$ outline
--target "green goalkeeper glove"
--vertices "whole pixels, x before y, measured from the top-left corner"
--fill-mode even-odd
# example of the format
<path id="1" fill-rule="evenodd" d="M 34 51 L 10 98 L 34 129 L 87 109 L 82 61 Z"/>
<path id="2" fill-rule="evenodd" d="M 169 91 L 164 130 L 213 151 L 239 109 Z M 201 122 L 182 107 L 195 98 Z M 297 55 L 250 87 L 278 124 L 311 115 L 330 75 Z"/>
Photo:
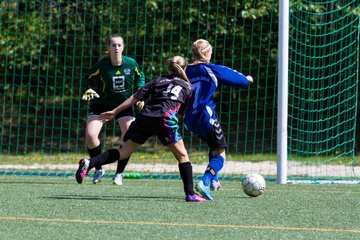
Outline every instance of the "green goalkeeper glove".
<path id="1" fill-rule="evenodd" d="M 99 98 L 100 97 L 93 89 L 89 88 L 90 89 L 86 90 L 82 97 L 83 100 L 87 101 L 95 98 Z"/>

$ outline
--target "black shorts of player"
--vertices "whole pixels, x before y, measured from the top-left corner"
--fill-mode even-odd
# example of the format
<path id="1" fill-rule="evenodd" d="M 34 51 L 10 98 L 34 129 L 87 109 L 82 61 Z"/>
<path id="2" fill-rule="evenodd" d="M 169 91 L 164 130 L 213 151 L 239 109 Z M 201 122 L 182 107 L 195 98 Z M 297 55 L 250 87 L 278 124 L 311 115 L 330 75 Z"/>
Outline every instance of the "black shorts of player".
<path id="1" fill-rule="evenodd" d="M 177 120 L 169 118 L 159 118 L 143 116 L 138 116 L 131 124 L 123 139 L 124 142 L 130 139 L 131 140 L 136 143 L 141 144 L 145 143 L 150 137 L 156 135 L 162 143 L 165 146 L 172 143 L 175 143 L 182 139 L 179 129 L 179 126 Z"/>
<path id="2" fill-rule="evenodd" d="M 100 104 L 99 104 L 93 103 L 95 104 L 91 104 L 88 116 L 95 115 L 99 115 L 104 112 L 113 110 L 116 106 L 114 107 L 107 107 Z M 135 113 L 133 107 L 131 107 L 122 111 L 115 116 L 116 121 L 117 120 L 122 117 L 128 116 L 135 117 Z"/>
<path id="3" fill-rule="evenodd" d="M 226 139 L 220 124 L 217 120 L 216 118 L 212 128 L 207 136 L 199 136 L 199 138 L 205 141 L 208 145 L 210 149 L 210 151 L 213 151 L 218 148 L 227 148 L 227 144 Z"/>

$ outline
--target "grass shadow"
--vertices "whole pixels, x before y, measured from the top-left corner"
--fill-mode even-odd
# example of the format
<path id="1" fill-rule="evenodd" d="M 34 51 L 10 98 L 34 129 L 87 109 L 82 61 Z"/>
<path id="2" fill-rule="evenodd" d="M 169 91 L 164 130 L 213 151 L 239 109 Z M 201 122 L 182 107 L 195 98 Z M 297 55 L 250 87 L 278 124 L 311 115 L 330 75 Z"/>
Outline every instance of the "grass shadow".
<path id="1" fill-rule="evenodd" d="M 179 199 L 171 197 L 159 196 L 98 196 L 78 195 L 55 195 L 57 196 L 44 197 L 42 197 L 46 199 L 67 200 L 92 200 L 111 201 L 118 200 L 122 201 L 135 200 L 154 201 L 152 200 L 161 201 L 183 201 L 183 199 Z"/>

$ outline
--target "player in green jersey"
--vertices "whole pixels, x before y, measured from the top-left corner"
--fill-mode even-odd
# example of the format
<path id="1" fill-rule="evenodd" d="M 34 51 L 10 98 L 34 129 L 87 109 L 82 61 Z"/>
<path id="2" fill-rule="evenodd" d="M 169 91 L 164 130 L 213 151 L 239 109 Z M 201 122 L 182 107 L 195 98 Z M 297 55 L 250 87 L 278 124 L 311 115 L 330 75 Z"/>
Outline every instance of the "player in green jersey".
<path id="1" fill-rule="evenodd" d="M 102 113 L 113 109 L 124 101 L 145 84 L 145 77 L 135 60 L 129 57 L 121 55 L 124 49 L 124 41 L 121 36 L 114 34 L 109 37 L 108 42 L 108 50 L 90 70 L 84 77 L 84 86 L 86 90 L 82 98 L 86 100 L 90 101 L 90 108 L 87 119 L 86 128 L 86 143 L 90 157 L 94 157 L 102 153 L 101 143 L 99 137 L 100 132 L 103 126 L 104 122 L 100 121 L 99 116 Z M 124 136 L 135 116 L 134 109 L 131 107 L 118 114 L 115 118 L 120 128 L 122 135 Z M 113 180 L 114 184 L 122 185 L 122 179 L 124 170 L 128 160 L 124 161 L 118 161 L 117 169 Z M 100 166 L 96 166 L 93 181 L 94 184 L 100 181 L 105 172 Z M 137 104 L 141 108 L 142 103 Z"/>

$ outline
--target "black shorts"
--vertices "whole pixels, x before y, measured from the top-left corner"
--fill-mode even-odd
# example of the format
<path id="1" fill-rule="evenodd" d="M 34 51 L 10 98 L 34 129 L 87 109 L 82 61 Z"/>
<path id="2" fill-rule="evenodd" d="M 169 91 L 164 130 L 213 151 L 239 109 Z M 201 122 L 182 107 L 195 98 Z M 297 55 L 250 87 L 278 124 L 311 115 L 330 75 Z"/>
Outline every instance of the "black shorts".
<path id="1" fill-rule="evenodd" d="M 94 103 L 95 104 L 91 104 L 88 116 L 95 115 L 99 115 L 104 112 L 113 110 L 116 106 L 114 107 L 110 107 L 104 106 L 100 104 Z M 122 111 L 115 116 L 116 121 L 117 120 L 122 117 L 128 116 L 135 117 L 135 113 L 133 107 L 131 107 Z"/>
<path id="2" fill-rule="evenodd" d="M 175 143 L 182 139 L 180 132 L 178 123 L 177 119 L 162 118 L 148 117 L 144 116 L 140 116 L 133 121 L 130 126 L 123 139 L 124 142 L 130 139 L 131 140 L 136 143 L 141 144 L 145 143 L 151 136 L 156 135 L 162 143 L 165 146 L 172 143 Z"/>
<path id="3" fill-rule="evenodd" d="M 227 144 L 226 139 L 220 124 L 217 120 L 216 118 L 215 121 L 210 132 L 207 136 L 199 136 L 199 138 L 205 141 L 208 145 L 210 149 L 210 151 L 213 151 L 218 148 L 227 148 Z"/>

